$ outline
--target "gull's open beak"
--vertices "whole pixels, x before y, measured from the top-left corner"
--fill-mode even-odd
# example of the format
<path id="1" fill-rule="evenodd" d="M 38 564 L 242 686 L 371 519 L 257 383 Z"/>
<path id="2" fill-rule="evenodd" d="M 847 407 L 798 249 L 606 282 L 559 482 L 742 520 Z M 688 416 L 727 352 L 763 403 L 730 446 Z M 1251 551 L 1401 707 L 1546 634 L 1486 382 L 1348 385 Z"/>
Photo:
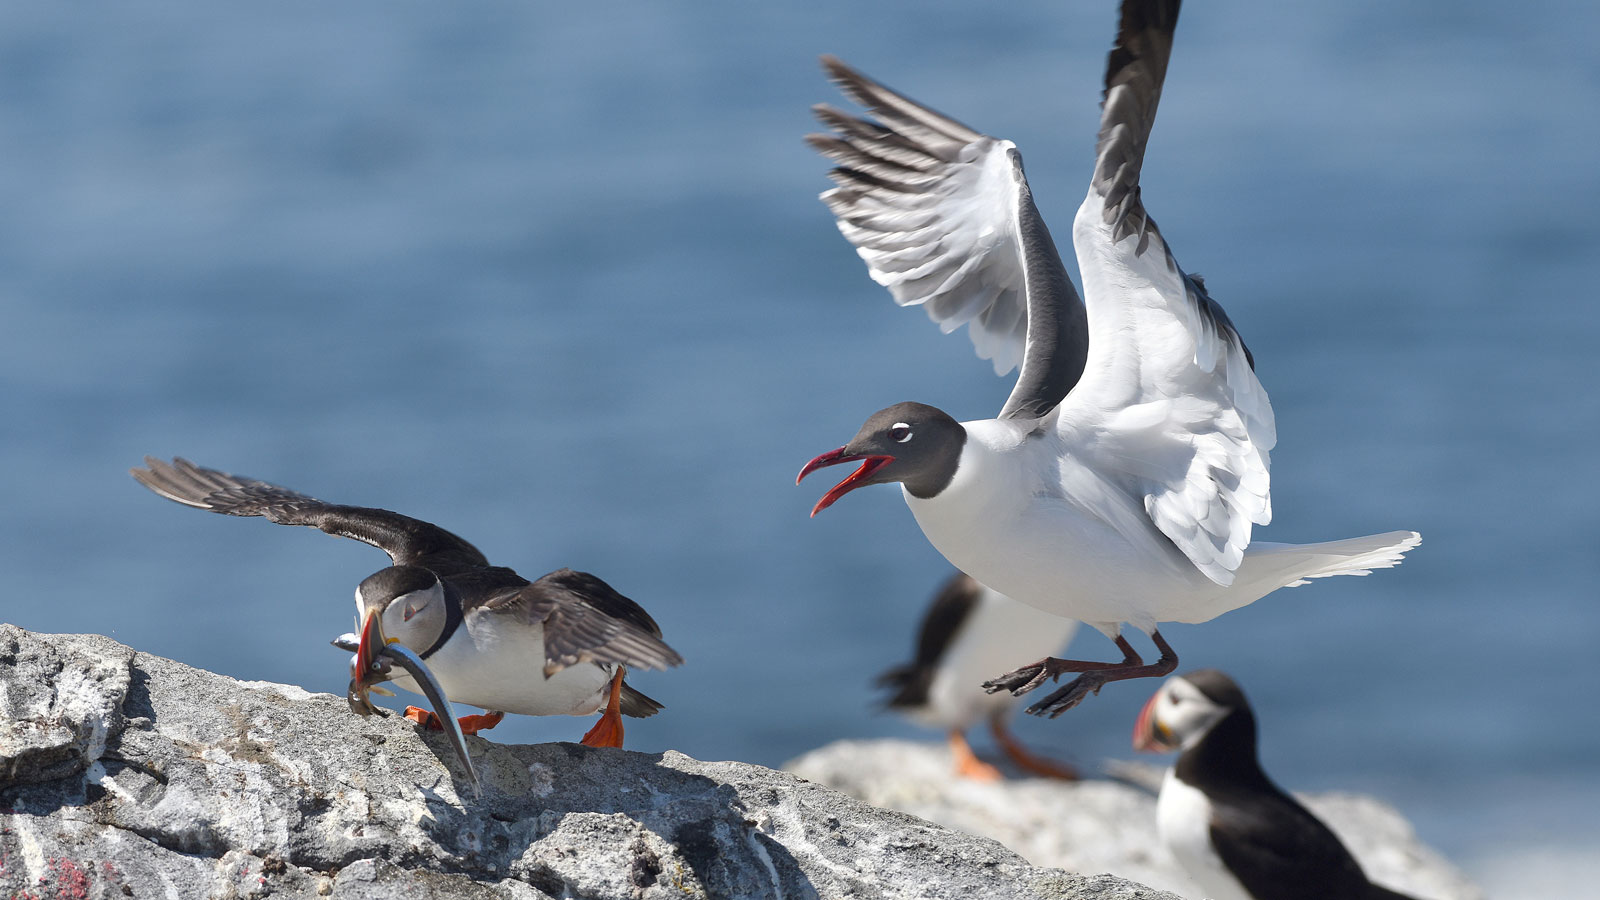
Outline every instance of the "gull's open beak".
<path id="1" fill-rule="evenodd" d="M 1136 751 L 1157 753 L 1168 752 L 1179 749 L 1179 745 L 1170 730 L 1160 722 L 1156 712 L 1157 702 L 1163 697 L 1163 692 L 1157 691 L 1144 705 L 1136 721 L 1133 733 L 1133 747 Z"/>
<path id="2" fill-rule="evenodd" d="M 370 616 L 359 640 L 354 634 L 342 635 L 331 642 L 337 648 L 356 652 L 352 662 L 352 678 L 347 696 L 352 711 L 362 715 L 370 715 L 378 711 L 367 695 L 377 682 L 388 680 L 392 665 L 397 664 L 405 670 L 421 688 L 430 703 L 454 750 L 466 770 L 476 795 L 481 796 L 481 786 L 458 720 L 454 716 L 445 691 L 420 656 L 399 642 L 386 643 L 381 640 L 381 625 L 373 626 L 376 614 Z M 371 661 L 362 666 L 363 652 L 370 646 L 378 647 Z M 375 634 L 379 639 L 376 644 L 369 644 L 367 639 Z"/>
<path id="3" fill-rule="evenodd" d="M 894 461 L 896 457 L 884 455 L 849 455 L 844 446 L 815 457 L 803 467 L 796 479 L 797 486 L 809 473 L 821 468 L 861 460 L 863 465 L 825 494 L 814 507 L 811 513 L 812 517 L 854 489 L 865 485 L 865 480 L 882 467 Z"/>

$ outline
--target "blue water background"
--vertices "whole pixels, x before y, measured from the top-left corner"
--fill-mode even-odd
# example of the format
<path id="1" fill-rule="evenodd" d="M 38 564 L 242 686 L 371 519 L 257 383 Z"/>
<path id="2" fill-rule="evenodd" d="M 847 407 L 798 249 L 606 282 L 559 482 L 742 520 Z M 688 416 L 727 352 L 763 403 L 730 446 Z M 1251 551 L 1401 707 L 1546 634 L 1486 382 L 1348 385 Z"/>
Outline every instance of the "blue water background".
<path id="1" fill-rule="evenodd" d="M 343 693 L 347 658 L 325 642 L 350 626 L 353 585 L 385 562 L 380 552 L 313 532 L 203 514 L 153 497 L 125 474 L 144 454 L 179 455 L 342 502 L 390 507 L 446 525 L 531 577 L 562 564 L 597 572 L 650 609 L 689 665 L 636 678 L 669 709 L 629 728 L 630 747 L 774 764 L 835 738 L 920 733 L 874 711 L 868 680 L 910 651 L 912 622 L 946 569 L 891 488 L 861 491 L 814 521 L 806 513 L 827 484 L 791 485 L 802 462 L 845 441 L 869 412 L 904 398 L 935 403 L 966 419 L 994 414 L 1011 384 L 872 283 L 818 201 L 825 165 L 801 143 L 813 101 L 837 101 L 814 58 L 833 51 L 906 92 L 1022 147 L 1043 213 L 1064 237 L 1087 180 L 1112 3 L 827 3 L 282 3 L 4 4 L 0 14 L 0 618 L 40 631 L 105 632 L 139 649 L 233 675 Z M 1600 393 L 1596 389 L 1600 270 L 1600 5 L 1548 2 L 1270 4 L 1229 0 L 1186 9 L 1144 177 L 1145 199 L 1186 268 L 1202 273 L 1250 343 L 1277 413 L 1272 540 L 1310 541 L 1409 527 L 1426 539 L 1402 568 L 1283 592 L 1206 625 L 1167 628 L 1186 668 L 1216 665 L 1236 675 L 1259 707 L 1267 769 L 1293 788 L 1371 790 L 1398 804 L 1424 836 L 1468 864 L 1508 843 L 1592 846 L 1600 838 L 1596 642 L 1600 637 Z M 1081 763 L 1127 755 L 1130 724 L 1154 683 L 1116 685 L 1059 721 L 1022 723 L 1025 737 Z M 495 739 L 576 740 L 585 720 L 508 720 Z M 1109 659 L 1111 644 L 1088 632 L 1074 652 Z"/>

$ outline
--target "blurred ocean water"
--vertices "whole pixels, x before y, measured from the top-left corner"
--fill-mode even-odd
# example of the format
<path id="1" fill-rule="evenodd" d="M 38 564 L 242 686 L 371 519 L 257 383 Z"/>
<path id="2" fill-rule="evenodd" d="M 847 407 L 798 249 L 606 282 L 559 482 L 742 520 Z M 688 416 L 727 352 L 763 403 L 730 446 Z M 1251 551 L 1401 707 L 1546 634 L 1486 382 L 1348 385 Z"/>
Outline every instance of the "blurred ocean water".
<path id="1" fill-rule="evenodd" d="M 801 463 L 847 439 L 870 411 L 915 398 L 973 419 L 997 410 L 1011 383 L 870 282 L 817 199 L 826 166 L 801 143 L 811 102 L 840 102 L 814 62 L 825 51 L 1023 150 L 1043 213 L 1063 236 L 1086 183 L 1114 4 L 764 4 L 414 5 L 294 2 L 239 8 L 177 0 L 134 6 L 14 4 L 0 7 L 0 546 L 8 586 L 0 618 L 40 631 L 91 631 L 230 675 L 342 692 L 346 659 L 325 641 L 349 627 L 355 583 L 385 563 L 379 552 L 305 531 L 205 515 L 154 498 L 125 475 L 143 454 L 180 455 L 341 502 L 385 506 L 443 524 L 530 577 L 564 564 L 594 571 L 649 608 L 690 664 L 637 680 L 669 710 L 630 728 L 630 746 L 774 764 L 836 737 L 916 732 L 874 712 L 869 679 L 909 652 L 915 616 L 946 570 L 892 489 L 858 493 L 812 522 L 805 515 L 825 485 L 791 486 Z M 1184 667 L 1227 668 L 1259 708 L 1267 768 L 1292 788 L 1376 791 L 1470 869 L 1500 873 L 1519 847 L 1551 855 L 1600 840 L 1600 718 L 1594 714 L 1600 539 L 1597 251 L 1600 247 L 1599 7 L 1567 3 L 1350 3 L 1298 8 L 1227 0 L 1186 9 L 1144 177 L 1146 201 L 1187 269 L 1201 273 L 1250 343 L 1279 417 L 1271 540 L 1308 541 L 1412 527 L 1426 539 L 1402 568 L 1285 591 L 1206 625 L 1169 630 Z M 1084 763 L 1126 754 L 1133 717 L 1154 684 L 1116 685 L 1060 721 L 1020 723 L 1027 737 Z M 587 723 L 555 718 L 501 725 L 500 740 L 576 740 Z M 1073 651 L 1109 659 L 1111 645 L 1089 632 Z"/>

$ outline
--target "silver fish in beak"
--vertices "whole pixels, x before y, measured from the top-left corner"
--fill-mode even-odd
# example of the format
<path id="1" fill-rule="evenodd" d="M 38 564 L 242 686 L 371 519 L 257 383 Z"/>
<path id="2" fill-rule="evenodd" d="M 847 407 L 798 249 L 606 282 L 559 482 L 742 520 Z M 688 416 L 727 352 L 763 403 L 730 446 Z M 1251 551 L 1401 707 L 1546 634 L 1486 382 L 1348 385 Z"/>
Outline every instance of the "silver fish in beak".
<path id="1" fill-rule="evenodd" d="M 444 690 L 419 655 L 400 643 L 366 642 L 368 662 L 363 663 L 363 643 L 355 633 L 346 633 L 330 642 L 337 648 L 358 654 L 352 659 L 352 676 L 347 693 L 347 700 L 353 712 L 365 716 L 380 711 L 370 701 L 368 694 L 379 683 L 390 679 L 393 665 L 400 665 L 422 689 L 457 755 L 466 770 L 476 796 L 481 797 L 481 785 L 458 722 L 453 714 Z"/>
<path id="2" fill-rule="evenodd" d="M 377 711 L 370 701 L 368 694 L 374 684 L 390 679 L 391 658 L 382 656 L 381 652 L 389 643 L 383 629 L 380 611 L 376 609 L 368 609 L 363 617 L 351 665 L 351 680 L 347 696 L 351 710 L 359 715 L 370 715 Z"/>

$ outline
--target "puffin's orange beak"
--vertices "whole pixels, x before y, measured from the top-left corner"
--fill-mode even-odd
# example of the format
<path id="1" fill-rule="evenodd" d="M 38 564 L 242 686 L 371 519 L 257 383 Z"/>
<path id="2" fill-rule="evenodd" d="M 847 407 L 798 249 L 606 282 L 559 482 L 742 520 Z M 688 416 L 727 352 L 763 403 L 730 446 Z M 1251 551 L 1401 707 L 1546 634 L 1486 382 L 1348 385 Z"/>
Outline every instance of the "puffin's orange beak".
<path id="1" fill-rule="evenodd" d="M 1158 690 L 1144 705 L 1136 721 L 1133 733 L 1133 747 L 1136 751 L 1157 753 L 1170 751 L 1178 749 L 1178 745 L 1173 739 L 1172 733 L 1160 722 L 1155 713 L 1157 703 L 1163 694 Z"/>
<path id="2" fill-rule="evenodd" d="M 380 654 L 387 643 L 382 629 L 380 613 L 376 610 L 369 610 L 365 615 L 359 636 L 359 641 L 352 667 L 350 690 L 351 696 L 366 700 L 367 692 L 371 685 L 383 680 L 379 675 L 386 672 L 388 667 L 380 658 Z M 370 707 L 370 702 L 362 704 Z"/>

